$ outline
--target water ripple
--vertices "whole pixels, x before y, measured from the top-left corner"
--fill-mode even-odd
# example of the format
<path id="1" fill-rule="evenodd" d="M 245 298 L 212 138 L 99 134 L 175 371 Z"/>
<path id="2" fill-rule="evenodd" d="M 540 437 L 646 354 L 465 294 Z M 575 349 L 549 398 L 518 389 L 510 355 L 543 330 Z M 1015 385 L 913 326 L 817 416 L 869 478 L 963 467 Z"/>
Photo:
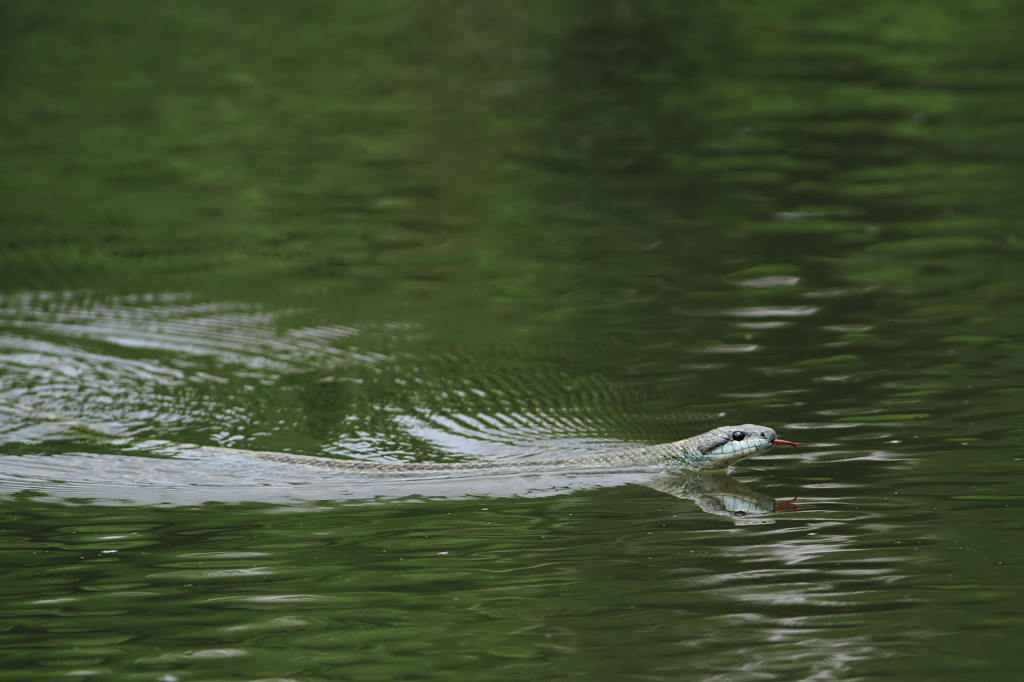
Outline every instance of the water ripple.
<path id="1" fill-rule="evenodd" d="M 461 355 L 431 352 L 409 325 L 384 324 L 371 328 L 287 325 L 287 312 L 272 313 L 239 304 L 198 302 L 182 295 L 97 299 L 84 296 L 39 295 L 0 297 L 0 398 L 29 411 L 0 411 L 0 443 L 7 453 L 20 455 L 7 475 L 7 488 L 29 489 L 32 482 L 61 488 L 65 497 L 95 497 L 101 489 L 120 500 L 133 481 L 164 488 L 155 498 L 173 497 L 208 474 L 214 487 L 237 481 L 238 467 L 216 470 L 128 454 L 116 443 L 85 445 L 69 437 L 62 425 L 25 419 L 33 409 L 86 423 L 114 434 L 208 444 L 379 459 L 509 458 L 603 450 L 622 443 L 607 435 L 609 425 L 628 425 L 636 392 L 596 375 L 574 375 L 553 362 L 543 367 L 475 364 Z M 276 483 L 247 471 L 241 474 L 267 486 Z M 75 477 L 63 476 L 67 467 L 77 468 Z M 251 498 L 251 488 L 234 497 Z"/>

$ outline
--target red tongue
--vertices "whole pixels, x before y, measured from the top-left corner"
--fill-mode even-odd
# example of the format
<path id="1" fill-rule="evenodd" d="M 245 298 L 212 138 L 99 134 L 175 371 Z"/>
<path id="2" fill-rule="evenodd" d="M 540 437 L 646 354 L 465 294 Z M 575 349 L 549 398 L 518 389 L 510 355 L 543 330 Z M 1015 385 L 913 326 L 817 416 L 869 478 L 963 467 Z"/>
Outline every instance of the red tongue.
<path id="1" fill-rule="evenodd" d="M 772 442 L 776 445 L 786 445 L 794 447 L 799 453 L 798 447 L 803 445 L 802 443 L 798 443 L 786 440 L 775 438 Z"/>
<path id="2" fill-rule="evenodd" d="M 795 497 L 791 500 L 776 500 L 776 511 L 783 512 L 802 510 L 804 507 L 796 502 L 797 498 Z"/>

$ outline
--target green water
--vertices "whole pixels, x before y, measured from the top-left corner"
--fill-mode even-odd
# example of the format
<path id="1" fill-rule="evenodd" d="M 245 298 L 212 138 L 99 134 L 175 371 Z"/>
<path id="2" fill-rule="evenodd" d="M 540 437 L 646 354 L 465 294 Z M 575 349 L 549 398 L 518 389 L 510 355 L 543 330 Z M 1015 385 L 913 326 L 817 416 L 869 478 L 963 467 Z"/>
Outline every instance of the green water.
<path id="1" fill-rule="evenodd" d="M 48 3 L 0 2 L 0 400 L 22 409 L 0 409 L 0 563 L 0 680 L 635 680 L 1018 679 L 1024 630 L 1024 457 L 1022 453 L 1024 256 L 1024 55 L 1020 3 L 582 2 Z M 470 486 L 360 486 L 260 463 L 177 452 L 166 441 L 378 460 L 504 460 L 676 440 L 718 424 L 763 423 L 808 446 L 744 462 L 732 475 L 758 494 L 787 502 L 766 517 L 733 519 L 638 479 L 483 479 Z M 41 410 L 154 444 L 149 448 L 82 440 L 40 417 Z"/>

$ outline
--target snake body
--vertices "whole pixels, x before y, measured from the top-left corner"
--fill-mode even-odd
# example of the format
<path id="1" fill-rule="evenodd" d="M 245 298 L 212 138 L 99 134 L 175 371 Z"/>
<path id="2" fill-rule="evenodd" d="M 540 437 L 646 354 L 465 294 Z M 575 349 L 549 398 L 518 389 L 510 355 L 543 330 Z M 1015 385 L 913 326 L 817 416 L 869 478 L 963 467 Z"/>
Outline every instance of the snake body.
<path id="1" fill-rule="evenodd" d="M 560 458 L 546 457 L 501 461 L 473 461 L 449 463 L 430 462 L 422 463 L 357 461 L 279 452 L 184 444 L 122 437 L 76 420 L 1 399 L 0 407 L 41 420 L 60 423 L 66 433 L 90 440 L 114 443 L 142 450 L 172 450 L 201 455 L 205 453 L 214 454 L 241 455 L 284 464 L 311 466 L 330 470 L 335 473 L 366 477 L 460 476 L 492 473 L 543 472 L 638 469 L 647 468 L 692 472 L 714 470 L 724 470 L 743 459 L 770 451 L 777 444 L 795 446 L 800 444 L 780 439 L 773 428 L 751 424 L 718 427 L 699 435 L 674 442 L 619 449 L 593 454 Z"/>
<path id="2" fill-rule="evenodd" d="M 690 471 L 722 470 L 747 457 L 768 452 L 777 444 L 793 445 L 788 441 L 778 439 L 774 429 L 758 425 L 743 425 L 718 427 L 700 435 L 674 442 L 613 450 L 600 453 L 561 458 L 539 458 L 504 461 L 476 461 L 449 463 L 416 463 L 355 461 L 277 452 L 203 446 L 196 446 L 199 453 L 241 454 L 273 462 L 312 466 L 331 470 L 336 473 L 370 477 L 452 476 L 507 472 L 543 472 L 653 468 Z"/>
<path id="3" fill-rule="evenodd" d="M 450 463 L 417 463 L 357 461 L 287 453 L 158 441 L 122 436 L 68 417 L 1 399 L 0 409 L 34 420 L 54 423 L 65 436 L 173 457 L 181 455 L 189 459 L 231 457 L 244 468 L 247 460 L 261 460 L 289 467 L 304 466 L 358 484 L 354 490 L 373 485 L 372 480 L 383 481 L 386 488 L 372 488 L 374 500 L 398 490 L 404 480 L 419 486 L 417 490 L 434 490 L 446 480 L 473 477 L 493 482 L 506 476 L 523 476 L 522 482 L 529 491 L 530 481 L 544 480 L 544 474 L 590 474 L 600 481 L 602 473 L 616 475 L 644 471 L 643 484 L 676 497 L 692 500 L 705 512 L 731 517 L 735 523 L 769 523 L 758 517 L 778 511 L 797 509 L 795 505 L 755 491 L 728 476 L 724 470 L 747 457 L 771 451 L 775 445 L 800 445 L 778 438 L 772 428 L 749 424 L 719 427 L 697 436 L 670 443 L 618 449 L 595 454 L 564 457 L 540 457 L 501 461 L 470 461 Z M 650 479 L 645 478 L 649 471 L 663 472 Z M 493 491 L 486 487 L 484 495 Z"/>

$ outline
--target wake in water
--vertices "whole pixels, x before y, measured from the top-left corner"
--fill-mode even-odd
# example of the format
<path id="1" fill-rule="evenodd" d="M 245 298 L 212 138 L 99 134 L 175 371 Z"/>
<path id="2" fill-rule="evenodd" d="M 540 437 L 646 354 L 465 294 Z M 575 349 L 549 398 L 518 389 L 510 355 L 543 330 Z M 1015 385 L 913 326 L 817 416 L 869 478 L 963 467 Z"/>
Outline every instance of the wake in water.
<path id="1" fill-rule="evenodd" d="M 706 510 L 735 516 L 764 514 L 775 509 L 774 501 L 726 477 L 695 478 L 692 474 L 654 475 L 648 472 L 497 473 L 466 480 L 369 481 L 348 479 L 299 466 L 257 461 L 230 448 L 296 450 L 361 459 L 453 461 L 453 455 L 504 462 L 516 458 L 605 450 L 620 444 L 601 435 L 589 416 L 622 412 L 620 393 L 592 378 L 571 377 L 557 371 L 526 373 L 523 368 L 474 370 L 456 359 L 415 350 L 420 341 L 412 328 L 389 324 L 370 329 L 284 325 L 285 314 L 273 315 L 235 304 L 202 303 L 171 296 L 94 301 L 73 297 L 0 298 L 0 356 L 5 370 L 0 377 L 0 446 L 7 457 L 0 488 L 9 493 L 33 491 L 66 500 L 75 498 L 131 504 L 199 504 L 210 501 L 288 503 L 320 500 L 369 501 L 410 498 L 454 499 L 478 496 L 547 495 L 600 486 L 641 483 L 698 501 Z M 212 439 L 217 446 L 180 446 L 166 437 L 179 441 Z"/>

